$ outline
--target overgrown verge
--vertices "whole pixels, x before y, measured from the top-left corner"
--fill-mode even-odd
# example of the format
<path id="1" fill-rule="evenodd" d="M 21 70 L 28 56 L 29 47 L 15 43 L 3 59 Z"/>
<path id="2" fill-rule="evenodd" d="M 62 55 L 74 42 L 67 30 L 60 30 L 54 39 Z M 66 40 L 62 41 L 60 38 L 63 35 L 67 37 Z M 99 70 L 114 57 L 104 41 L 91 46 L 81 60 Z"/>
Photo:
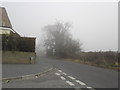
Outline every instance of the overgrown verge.
<path id="1" fill-rule="evenodd" d="M 80 57 L 74 58 L 67 58 L 63 60 L 65 60 L 74 62 L 78 63 L 91 65 L 94 66 L 106 68 L 110 69 L 119 70 L 120 72 L 120 65 L 118 61 L 118 56 L 120 56 L 120 54 L 116 53 L 118 52 L 106 51 L 108 52 L 81 52 L 79 56 Z"/>

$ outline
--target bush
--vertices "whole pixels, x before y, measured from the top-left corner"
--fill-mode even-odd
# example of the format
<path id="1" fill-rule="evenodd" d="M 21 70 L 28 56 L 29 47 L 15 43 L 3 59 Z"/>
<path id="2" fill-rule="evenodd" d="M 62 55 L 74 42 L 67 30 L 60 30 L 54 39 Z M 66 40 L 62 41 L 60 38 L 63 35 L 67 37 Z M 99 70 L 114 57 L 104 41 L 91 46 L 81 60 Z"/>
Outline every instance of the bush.
<path id="1" fill-rule="evenodd" d="M 2 35 L 2 50 L 5 51 L 17 51 L 30 52 L 35 52 L 35 38 L 20 37 L 19 36 L 9 35 Z"/>
<path id="2" fill-rule="evenodd" d="M 118 53 L 116 52 L 109 51 L 105 52 L 81 52 L 79 56 L 79 59 L 83 61 L 86 61 L 91 62 L 95 64 L 104 65 L 113 65 L 111 66 L 115 65 L 114 66 L 118 63 Z"/>
<path id="3" fill-rule="evenodd" d="M 19 37 L 15 37 L 12 35 L 2 35 L 2 50 L 5 51 L 19 51 L 19 47 L 18 49 L 20 38 Z"/>

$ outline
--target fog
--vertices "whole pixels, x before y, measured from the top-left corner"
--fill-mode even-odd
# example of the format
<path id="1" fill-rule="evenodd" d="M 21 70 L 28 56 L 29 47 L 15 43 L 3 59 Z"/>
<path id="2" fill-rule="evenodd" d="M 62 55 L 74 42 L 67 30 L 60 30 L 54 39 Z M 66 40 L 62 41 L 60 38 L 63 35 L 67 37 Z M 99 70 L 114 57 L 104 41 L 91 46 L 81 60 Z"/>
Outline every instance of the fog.
<path id="1" fill-rule="evenodd" d="M 78 39 L 83 43 L 82 47 L 84 51 L 97 51 L 104 50 L 102 51 L 111 50 L 118 50 L 118 6 L 116 1 L 116 3 L 114 2 L 5 2 L 2 4 L 6 9 L 13 27 L 13 29 L 17 32 L 22 36 L 27 36 L 36 37 L 37 39 L 36 45 L 38 49 L 39 44 L 41 47 L 42 43 L 41 40 L 43 39 L 42 28 L 47 25 L 50 24 L 50 25 L 54 24 L 56 20 L 59 20 L 63 22 L 68 22 L 72 23 L 72 26 L 70 31 L 73 37 L 73 38 Z"/>

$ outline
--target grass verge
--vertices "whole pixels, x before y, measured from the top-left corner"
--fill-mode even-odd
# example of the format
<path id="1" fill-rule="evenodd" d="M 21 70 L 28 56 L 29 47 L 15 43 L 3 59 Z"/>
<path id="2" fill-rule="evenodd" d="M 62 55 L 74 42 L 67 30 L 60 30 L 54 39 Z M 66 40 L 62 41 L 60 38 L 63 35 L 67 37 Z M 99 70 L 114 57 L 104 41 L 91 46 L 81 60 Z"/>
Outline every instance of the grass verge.
<path id="1" fill-rule="evenodd" d="M 93 62 L 85 61 L 77 59 L 64 59 L 62 60 L 74 62 L 76 63 L 85 64 L 93 66 L 100 67 L 104 68 L 111 69 L 115 70 L 120 71 L 120 66 L 119 65 L 111 64 L 105 63 L 107 64 L 102 63 L 104 64 L 97 64 Z"/>

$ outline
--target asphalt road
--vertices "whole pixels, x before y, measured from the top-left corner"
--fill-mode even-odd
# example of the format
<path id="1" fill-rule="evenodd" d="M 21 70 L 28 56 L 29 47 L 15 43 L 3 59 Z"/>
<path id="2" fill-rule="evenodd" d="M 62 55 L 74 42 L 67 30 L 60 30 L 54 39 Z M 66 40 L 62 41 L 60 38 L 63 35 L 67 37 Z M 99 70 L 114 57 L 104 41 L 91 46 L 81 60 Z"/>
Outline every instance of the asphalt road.
<path id="1" fill-rule="evenodd" d="M 39 61 L 35 64 L 3 64 L 2 67 L 2 76 L 3 78 L 12 77 L 17 77 L 25 75 L 34 74 L 41 72 L 42 72 L 49 69 L 51 66 L 50 64 L 45 63 L 41 61 Z"/>
<path id="2" fill-rule="evenodd" d="M 105 69 L 92 66 L 88 65 L 78 64 L 80 63 L 75 63 L 67 61 L 60 60 L 47 58 L 41 58 L 41 60 L 42 60 L 46 63 L 48 63 L 55 66 L 56 67 L 69 74 L 70 75 L 75 77 L 76 78 L 81 80 L 82 81 L 86 82 L 87 84 L 96 88 L 117 88 L 118 86 L 118 72 L 113 70 Z"/>
<path id="3" fill-rule="evenodd" d="M 113 70 L 105 69 L 82 64 L 70 62 L 69 61 L 65 61 L 57 59 L 53 59 L 41 57 L 38 57 L 37 60 L 39 64 L 41 63 L 45 63 L 49 65 L 52 65 L 57 69 L 53 72 L 49 73 L 49 74 L 39 78 L 38 79 L 30 80 L 17 81 L 6 84 L 3 84 L 3 88 L 35 88 L 67 88 L 89 88 L 87 89 L 96 88 L 118 88 L 118 72 Z"/>

